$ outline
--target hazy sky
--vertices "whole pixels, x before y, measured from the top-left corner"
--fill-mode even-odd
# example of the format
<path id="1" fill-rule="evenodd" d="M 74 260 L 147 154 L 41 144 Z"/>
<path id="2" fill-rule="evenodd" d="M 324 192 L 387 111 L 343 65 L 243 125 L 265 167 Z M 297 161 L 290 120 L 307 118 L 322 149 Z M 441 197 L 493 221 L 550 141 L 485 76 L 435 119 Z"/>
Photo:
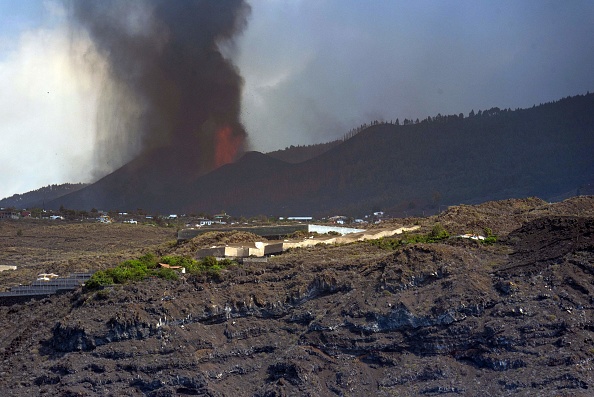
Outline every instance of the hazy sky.
<path id="1" fill-rule="evenodd" d="M 245 80 L 242 110 L 252 149 L 266 152 L 287 146 L 323 142 L 339 138 L 350 129 L 373 119 L 423 118 L 437 114 L 466 114 L 473 109 L 526 107 L 594 90 L 594 0 L 463 1 L 251 0 L 252 11 L 246 30 L 229 52 Z M 100 93 L 101 68 L 91 69 L 86 61 L 93 53 L 90 42 L 83 37 L 72 37 L 66 23 L 66 13 L 60 0 L 0 0 L 0 198 L 54 183 L 87 181 L 91 176 L 97 98 Z"/>

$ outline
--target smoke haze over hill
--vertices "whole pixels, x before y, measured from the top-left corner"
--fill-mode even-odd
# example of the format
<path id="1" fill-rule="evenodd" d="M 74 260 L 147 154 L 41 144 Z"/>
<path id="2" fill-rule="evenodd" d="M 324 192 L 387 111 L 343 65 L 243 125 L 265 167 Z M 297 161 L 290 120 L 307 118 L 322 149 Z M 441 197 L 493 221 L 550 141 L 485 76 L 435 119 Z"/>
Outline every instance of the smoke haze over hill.
<path id="1" fill-rule="evenodd" d="M 290 145 L 304 145 L 334 140 L 352 128 L 374 120 L 419 119 L 438 114 L 456 114 L 494 107 L 507 108 L 523 108 L 594 90 L 594 42 L 588 38 L 594 37 L 594 1 L 479 1 L 475 2 L 403 1 L 297 0 L 288 2 L 272 1 L 254 1 L 248 29 L 238 42 L 240 49 L 237 63 L 246 81 L 242 107 L 243 118 L 255 150 L 270 151 Z"/>

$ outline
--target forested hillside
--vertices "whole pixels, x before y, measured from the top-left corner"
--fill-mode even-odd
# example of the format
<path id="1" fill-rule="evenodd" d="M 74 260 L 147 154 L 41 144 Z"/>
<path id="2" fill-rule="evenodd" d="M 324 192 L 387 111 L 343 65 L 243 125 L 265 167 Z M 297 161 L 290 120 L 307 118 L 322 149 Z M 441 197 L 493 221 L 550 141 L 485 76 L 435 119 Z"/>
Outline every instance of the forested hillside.
<path id="1" fill-rule="evenodd" d="M 13 196 L 0 200 L 0 207 L 13 207 L 19 209 L 37 207 L 41 208 L 46 201 L 48 202 L 69 193 L 74 192 L 88 185 L 84 183 L 66 183 L 64 184 L 53 184 L 22 194 L 14 194 Z"/>
<path id="2" fill-rule="evenodd" d="M 308 161 L 288 167 L 253 167 L 249 175 L 238 174 L 240 168 L 246 168 L 253 158 L 231 165 L 198 179 L 191 188 L 184 208 L 207 208 L 221 206 L 242 214 L 263 213 L 277 214 L 302 213 L 323 215 L 335 211 L 356 215 L 380 208 L 403 216 L 437 211 L 440 206 L 463 203 L 476 203 L 494 199 L 535 196 L 549 199 L 564 194 L 577 194 L 579 188 L 592 179 L 594 169 L 594 94 L 570 98 L 524 110 L 502 110 L 495 108 L 466 117 L 459 115 L 434 117 L 418 122 L 406 122 L 401 125 L 377 122 L 324 154 Z"/>
<path id="3" fill-rule="evenodd" d="M 235 215 L 326 215 L 334 213 L 361 215 L 380 208 L 396 215 L 409 215 L 435 212 L 442 206 L 463 203 L 477 203 L 489 200 L 537 196 L 547 200 L 578 194 L 580 188 L 592 181 L 594 173 L 594 93 L 567 98 L 527 109 L 492 109 L 473 112 L 466 118 L 462 114 L 430 117 L 424 120 L 387 123 L 377 121 L 319 156 L 293 165 L 253 151 L 235 163 L 226 165 L 187 183 L 175 183 L 176 170 L 165 168 L 166 162 L 155 163 L 154 169 L 126 166 L 91 186 L 53 201 L 51 206 L 81 209 L 94 207 L 112 209 L 140 208 L 165 212 L 218 212 L 223 209 Z"/>
<path id="4" fill-rule="evenodd" d="M 311 145 L 297 146 L 292 145 L 283 149 L 267 153 L 265 154 L 276 159 L 290 163 L 298 163 L 303 162 L 318 156 L 326 152 L 336 146 L 343 142 L 341 140 L 337 140 L 330 142 Z"/>

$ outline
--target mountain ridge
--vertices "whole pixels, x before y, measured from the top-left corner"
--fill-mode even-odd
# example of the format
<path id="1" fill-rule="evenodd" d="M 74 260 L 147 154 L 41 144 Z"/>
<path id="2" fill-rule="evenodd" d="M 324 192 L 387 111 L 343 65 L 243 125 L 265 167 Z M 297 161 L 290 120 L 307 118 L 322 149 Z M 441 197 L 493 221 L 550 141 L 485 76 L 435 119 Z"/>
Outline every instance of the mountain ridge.
<path id="1" fill-rule="evenodd" d="M 511 110 L 489 109 L 472 117 L 438 116 L 405 125 L 375 123 L 349 139 L 318 156 L 297 164 L 275 163 L 260 157 L 257 163 L 253 155 L 218 169 L 185 180 L 170 177 L 180 172 L 171 167 L 158 174 L 125 175 L 120 169 L 92 185 L 51 202 L 52 206 L 82 209 L 89 207 L 116 209 L 137 207 L 159 212 L 215 212 L 223 208 L 236 215 L 282 215 L 304 213 L 316 215 L 340 212 L 354 215 L 368 212 L 372 208 L 380 207 L 398 214 L 433 212 L 441 205 L 476 202 L 514 197 L 540 196 L 546 199 L 578 188 L 593 179 L 594 171 L 594 94 L 585 94 L 525 109 Z M 150 181 L 139 187 L 131 186 L 127 180 L 141 178 Z M 121 193 L 114 186 L 126 187 Z M 250 174 L 243 172 L 244 167 L 252 170 Z M 101 197 L 101 191 L 110 193 Z"/>
<path id="2" fill-rule="evenodd" d="M 20 209 L 30 209 L 36 207 L 43 208 L 46 200 L 49 201 L 60 197 L 70 192 L 78 190 L 87 186 L 87 183 L 65 183 L 63 184 L 54 184 L 45 186 L 34 190 L 19 194 L 15 194 L 0 200 L 0 207 L 5 208 L 10 207 Z"/>

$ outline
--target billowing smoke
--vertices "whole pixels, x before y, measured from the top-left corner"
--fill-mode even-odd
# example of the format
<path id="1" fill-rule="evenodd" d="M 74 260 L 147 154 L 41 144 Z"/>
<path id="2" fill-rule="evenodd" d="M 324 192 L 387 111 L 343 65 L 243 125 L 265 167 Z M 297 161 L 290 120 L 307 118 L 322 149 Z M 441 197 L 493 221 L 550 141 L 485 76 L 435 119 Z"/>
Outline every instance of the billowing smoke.
<path id="1" fill-rule="evenodd" d="M 233 38 L 243 31 L 251 8 L 242 0 L 187 0 L 181 1 L 159 0 L 103 0 L 99 1 L 67 0 L 74 34 L 88 34 L 94 45 L 96 53 L 88 56 L 90 64 L 105 75 L 97 116 L 96 171 L 100 173 L 109 172 L 135 157 L 144 161 L 173 162 L 185 172 L 192 174 L 202 173 L 234 160 L 243 150 L 247 133 L 239 120 L 242 79 L 234 65 L 222 54 L 221 48 L 233 50 Z"/>

